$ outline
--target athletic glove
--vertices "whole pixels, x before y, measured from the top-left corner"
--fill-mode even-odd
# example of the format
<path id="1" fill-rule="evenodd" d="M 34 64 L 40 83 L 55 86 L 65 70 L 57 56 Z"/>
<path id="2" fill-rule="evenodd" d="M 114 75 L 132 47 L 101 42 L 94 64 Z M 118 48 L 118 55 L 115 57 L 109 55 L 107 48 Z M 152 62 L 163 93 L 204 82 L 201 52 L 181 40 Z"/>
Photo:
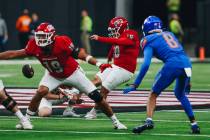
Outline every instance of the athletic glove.
<path id="1" fill-rule="evenodd" d="M 123 94 L 127 94 L 132 91 L 136 91 L 136 86 L 133 84 L 123 90 Z"/>

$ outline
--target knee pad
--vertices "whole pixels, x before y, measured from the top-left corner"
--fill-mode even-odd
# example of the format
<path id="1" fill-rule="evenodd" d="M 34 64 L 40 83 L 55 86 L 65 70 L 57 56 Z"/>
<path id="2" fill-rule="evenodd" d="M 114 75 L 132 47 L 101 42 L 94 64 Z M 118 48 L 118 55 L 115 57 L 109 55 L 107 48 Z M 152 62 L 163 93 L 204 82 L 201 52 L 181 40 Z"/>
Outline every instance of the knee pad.
<path id="1" fill-rule="evenodd" d="M 89 98 L 90 98 L 96 102 L 97 103 L 102 101 L 103 99 L 102 95 L 96 90 L 94 90 L 94 91 L 88 94 Z"/>
<path id="2" fill-rule="evenodd" d="M 8 98 L 6 100 L 2 101 L 2 104 L 7 110 L 12 111 L 12 110 L 17 104 L 15 100 L 9 95 L 5 92 Z"/>

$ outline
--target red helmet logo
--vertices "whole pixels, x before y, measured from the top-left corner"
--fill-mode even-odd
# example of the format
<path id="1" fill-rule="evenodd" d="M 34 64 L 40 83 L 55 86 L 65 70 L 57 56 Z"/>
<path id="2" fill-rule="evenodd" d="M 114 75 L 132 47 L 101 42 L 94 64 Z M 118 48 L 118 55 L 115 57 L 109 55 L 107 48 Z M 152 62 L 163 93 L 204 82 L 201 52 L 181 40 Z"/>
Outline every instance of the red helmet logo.
<path id="1" fill-rule="evenodd" d="M 41 23 L 37 28 L 35 31 L 35 40 L 37 45 L 41 47 L 44 47 L 52 43 L 53 43 L 55 34 L 55 28 L 53 27 L 54 26 L 48 23 Z"/>
<path id="2" fill-rule="evenodd" d="M 127 19 L 126 19 L 122 17 L 116 17 L 114 18 L 110 21 L 108 29 L 109 33 L 109 36 L 112 37 L 118 38 L 124 31 L 128 29 L 128 23 Z"/>

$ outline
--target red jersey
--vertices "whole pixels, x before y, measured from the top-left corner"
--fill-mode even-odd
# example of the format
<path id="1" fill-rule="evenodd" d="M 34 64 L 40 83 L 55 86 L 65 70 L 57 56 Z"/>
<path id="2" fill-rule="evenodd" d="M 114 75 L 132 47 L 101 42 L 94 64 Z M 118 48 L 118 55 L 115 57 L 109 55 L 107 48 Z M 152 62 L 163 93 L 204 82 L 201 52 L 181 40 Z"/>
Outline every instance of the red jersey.
<path id="1" fill-rule="evenodd" d="M 139 55 L 140 46 L 140 42 L 139 37 L 137 32 L 133 30 L 127 30 L 123 32 L 119 38 L 100 37 L 99 36 L 98 41 L 106 43 L 112 44 L 112 47 L 109 53 L 109 60 L 111 55 L 114 59 L 114 64 L 131 72 L 134 73 L 136 68 L 138 55 Z"/>
<path id="2" fill-rule="evenodd" d="M 32 56 L 36 57 L 47 70 L 49 71 L 50 75 L 56 78 L 66 78 L 70 76 L 78 67 L 78 63 L 76 61 L 71 55 L 74 48 L 74 46 L 70 38 L 66 36 L 56 36 L 55 39 L 54 43 L 51 44 L 50 49 L 50 53 L 46 54 L 43 49 L 36 45 L 35 40 L 36 39 L 33 39 L 29 40 L 29 41 L 26 48 L 25 49 L 26 54 Z"/>

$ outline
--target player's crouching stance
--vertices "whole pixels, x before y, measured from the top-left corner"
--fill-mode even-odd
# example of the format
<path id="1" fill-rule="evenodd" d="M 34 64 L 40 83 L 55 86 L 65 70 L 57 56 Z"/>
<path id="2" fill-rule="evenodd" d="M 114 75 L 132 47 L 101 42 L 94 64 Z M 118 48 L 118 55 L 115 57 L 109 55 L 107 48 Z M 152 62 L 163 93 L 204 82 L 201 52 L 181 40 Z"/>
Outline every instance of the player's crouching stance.
<path id="1" fill-rule="evenodd" d="M 152 90 L 148 98 L 147 107 L 147 118 L 145 124 L 135 127 L 133 130 L 134 133 L 140 133 L 148 129 L 152 129 L 154 126 L 152 119 L 155 107 L 156 107 L 156 102 L 157 98 L 161 93 L 166 88 L 172 83 L 176 80 L 176 83 L 174 91 L 176 97 L 180 102 L 186 113 L 190 121 L 191 125 L 191 129 L 193 134 L 199 134 L 200 130 L 195 119 L 193 111 L 190 102 L 185 94 L 186 88 L 190 81 L 191 73 L 191 67 L 192 69 L 191 63 L 188 57 L 185 53 L 182 46 L 174 35 L 173 33 L 167 31 L 163 31 L 163 27 L 162 22 L 158 17 L 154 16 L 150 16 L 146 18 L 142 26 L 143 34 L 144 32 L 144 37 L 141 42 L 141 46 L 144 52 L 144 61 L 142 65 L 139 73 L 133 85 L 132 85 L 124 90 L 124 93 L 129 93 L 127 92 L 134 91 L 139 86 L 149 67 L 153 56 L 163 61 L 164 65 L 156 77 L 153 85 Z"/>
<path id="2" fill-rule="evenodd" d="M 23 129 L 32 129 L 33 127 L 28 119 L 24 116 L 23 115 L 19 109 L 15 100 L 8 94 L 7 93 L 4 88 L 3 83 L 0 79 L 0 102 L 7 110 L 12 112 L 17 116 L 20 121 L 20 125 L 21 125 Z"/>
<path id="3" fill-rule="evenodd" d="M 19 57 L 35 56 L 46 69 L 45 73 L 40 83 L 36 93 L 32 99 L 26 112 L 26 117 L 30 119 L 30 116 L 35 115 L 40 103 L 41 99 L 45 96 L 51 91 L 56 88 L 60 85 L 64 84 L 72 86 L 76 88 L 80 91 L 84 93 L 90 98 L 95 101 L 98 106 L 112 121 L 114 127 L 118 129 L 122 129 L 126 128 L 117 118 L 114 114 L 111 108 L 102 96 L 97 90 L 97 89 L 89 79 L 85 75 L 81 69 L 79 65 L 75 59 L 75 48 L 70 38 L 66 36 L 60 36 L 55 34 L 55 28 L 51 24 L 47 23 L 41 23 L 37 28 L 35 32 L 35 38 L 30 39 L 25 49 L 13 51 L 7 51 L 0 54 L 0 59 L 9 59 Z"/>
<path id="4" fill-rule="evenodd" d="M 52 106 L 54 105 L 58 105 L 62 104 L 66 102 L 68 102 L 68 104 L 66 108 L 63 113 L 63 116 L 74 117 L 80 117 L 80 115 L 75 113 L 73 106 L 73 105 L 77 104 L 81 104 L 83 101 L 84 100 L 80 99 L 81 94 L 80 93 L 77 89 L 68 87 L 62 85 L 62 87 L 56 88 L 53 92 L 49 92 L 45 97 L 43 97 L 40 103 L 38 110 L 38 116 L 43 117 L 47 117 L 51 116 L 52 112 Z"/>
<path id="5" fill-rule="evenodd" d="M 104 37 L 96 35 L 91 36 L 91 39 L 94 40 L 104 43 L 110 44 L 112 46 L 111 47 L 108 58 L 109 62 L 113 57 L 113 64 L 104 64 L 101 72 L 97 73 L 96 77 L 92 82 L 97 86 L 101 85 L 101 94 L 104 96 L 105 100 L 107 96 L 110 91 L 114 89 L 118 86 L 130 80 L 133 75 L 135 71 L 140 47 L 139 46 L 140 43 L 138 34 L 136 31 L 129 29 L 128 21 L 125 18 L 121 17 L 116 17 L 110 20 L 108 28 L 109 36 L 110 37 Z M 87 113 L 86 118 L 87 119 L 91 119 L 96 118 L 96 112 L 97 106 Z"/>

